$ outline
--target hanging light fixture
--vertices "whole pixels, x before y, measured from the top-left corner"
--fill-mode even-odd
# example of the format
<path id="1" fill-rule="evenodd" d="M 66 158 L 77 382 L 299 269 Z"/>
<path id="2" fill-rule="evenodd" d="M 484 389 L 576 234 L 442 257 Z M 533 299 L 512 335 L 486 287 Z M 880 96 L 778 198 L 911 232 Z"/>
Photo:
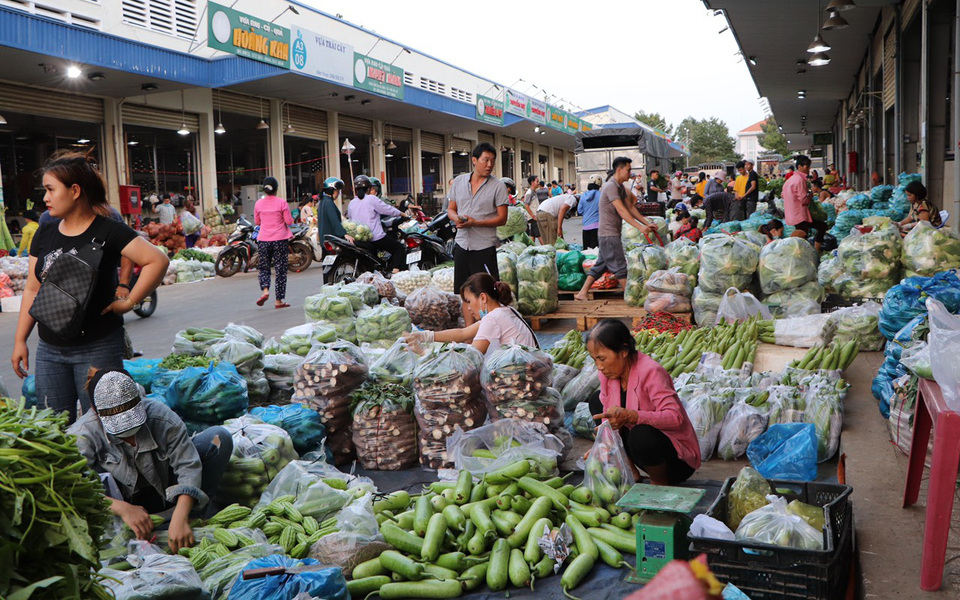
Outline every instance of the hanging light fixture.
<path id="1" fill-rule="evenodd" d="M 7 120 L 1 115 L 0 116 L 0 125 L 5 125 L 7 124 Z"/>
<path id="2" fill-rule="evenodd" d="M 811 66 L 824 66 L 830 63 L 831 59 L 825 52 L 821 52 L 813 55 L 807 63 Z"/>
<path id="3" fill-rule="evenodd" d="M 222 134 L 226 132 L 226 130 L 222 123 L 222 108 L 220 98 L 220 94 L 221 92 L 218 88 L 217 93 L 217 100 L 219 119 L 218 117 L 218 122 L 214 130 L 215 134 Z"/>
<path id="4" fill-rule="evenodd" d="M 849 27 L 849 23 L 835 11 L 831 11 L 827 20 L 823 24 L 822 29 L 827 31 L 845 29 Z"/>
<path id="5" fill-rule="evenodd" d="M 284 133 L 292 133 L 296 131 L 291 122 L 290 119 L 289 104 L 287 104 L 287 124 L 284 130 Z"/>
<path id="6" fill-rule="evenodd" d="M 185 114 L 184 95 L 184 91 L 185 90 L 181 89 L 181 103 L 182 121 L 180 129 L 177 130 L 177 133 L 182 136 L 185 136 L 191 134 L 185 123 Z"/>
<path id="7" fill-rule="evenodd" d="M 830 50 L 831 46 L 825 42 L 820 33 L 821 21 L 820 1 L 818 0 L 817 21 L 818 19 L 816 34 L 812 43 L 808 46 L 807 53 L 822 53 Z"/>
<path id="8" fill-rule="evenodd" d="M 388 140 L 389 138 L 388 144 L 384 148 L 389 151 L 397 148 L 396 144 L 392 141 L 392 137 L 389 124 L 387 125 L 388 131 Z M 391 156 L 389 153 L 387 156 Z"/>
<path id="9" fill-rule="evenodd" d="M 844 11 L 856 8 L 856 3 L 852 0 L 831 0 L 825 10 L 828 11 Z"/>
<path id="10" fill-rule="evenodd" d="M 260 120 L 256 127 L 257 130 L 265 130 L 269 129 L 269 125 L 264 121 L 262 113 L 262 99 L 258 97 L 258 103 L 260 111 Z"/>
<path id="11" fill-rule="evenodd" d="M 452 146 L 448 149 L 447 153 L 450 154 L 454 154 L 455 152 L 455 151 Z"/>

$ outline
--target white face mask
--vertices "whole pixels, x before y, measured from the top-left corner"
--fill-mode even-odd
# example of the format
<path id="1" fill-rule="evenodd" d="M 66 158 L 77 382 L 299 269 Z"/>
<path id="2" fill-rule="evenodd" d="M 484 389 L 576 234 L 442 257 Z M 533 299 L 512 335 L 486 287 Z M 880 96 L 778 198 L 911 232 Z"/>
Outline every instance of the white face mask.
<path id="1" fill-rule="evenodd" d="M 143 426 L 138 426 L 127 431 L 117 434 L 116 437 L 123 438 L 129 438 L 134 437 L 137 433 Z"/>

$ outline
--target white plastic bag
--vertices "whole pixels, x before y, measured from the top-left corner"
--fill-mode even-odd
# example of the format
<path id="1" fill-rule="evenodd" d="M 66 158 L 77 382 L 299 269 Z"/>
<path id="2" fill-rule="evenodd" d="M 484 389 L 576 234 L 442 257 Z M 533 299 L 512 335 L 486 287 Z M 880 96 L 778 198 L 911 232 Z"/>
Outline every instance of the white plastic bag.
<path id="1" fill-rule="evenodd" d="M 735 541 L 735 535 L 725 523 L 705 514 L 699 514 L 694 519 L 690 527 L 689 536 L 694 537 Z"/>
<path id="2" fill-rule="evenodd" d="M 825 330 L 831 315 L 822 313 L 812 315 L 774 320 L 774 344 L 781 346 L 788 346 L 802 348 L 810 348 L 820 345 L 826 345 Z"/>
<path id="3" fill-rule="evenodd" d="M 930 330 L 928 341 L 931 349 L 930 354 L 932 373 L 935 381 L 939 384 L 947 406 L 955 412 L 960 412 L 960 371 L 956 367 L 956 361 L 960 353 L 960 316 L 952 315 L 948 312 L 942 303 L 933 298 L 927 298 L 926 303 L 929 316 Z"/>
<path id="4" fill-rule="evenodd" d="M 721 427 L 717 455 L 724 460 L 735 460 L 745 455 L 750 442 L 752 441 L 766 430 L 767 426 L 768 415 L 766 411 L 742 401 L 738 401 L 727 413 Z"/>
<path id="5" fill-rule="evenodd" d="M 595 502 L 605 504 L 617 502 L 632 486 L 635 481 L 629 458 L 623 446 L 620 434 L 612 428 L 609 422 L 605 420 L 597 430 L 596 440 L 587 455 L 586 460 L 578 460 L 578 467 L 584 470 L 583 486 L 591 490 Z"/>
<path id="6" fill-rule="evenodd" d="M 741 292 L 735 288 L 728 288 L 720 303 L 716 320 L 718 324 L 724 321 L 729 323 L 745 321 L 759 313 L 763 319 L 768 320 L 772 318 L 770 312 L 751 292 Z"/>
<path id="7" fill-rule="evenodd" d="M 373 493 L 368 493 L 343 508 L 337 516 L 337 531 L 322 538 L 311 547 L 310 556 L 325 564 L 337 565 L 349 573 L 359 563 L 374 557 L 390 546 L 386 546 L 373 511 Z"/>
<path id="8" fill-rule="evenodd" d="M 117 600 L 130 600 L 142 598 L 176 597 L 188 600 L 205 600 L 210 597 L 199 576 L 188 559 L 180 555 L 151 554 L 143 557 L 143 564 L 137 569 L 130 571 L 119 571 L 112 569 L 105 569 L 100 572 L 108 577 L 103 583 L 113 592 Z"/>

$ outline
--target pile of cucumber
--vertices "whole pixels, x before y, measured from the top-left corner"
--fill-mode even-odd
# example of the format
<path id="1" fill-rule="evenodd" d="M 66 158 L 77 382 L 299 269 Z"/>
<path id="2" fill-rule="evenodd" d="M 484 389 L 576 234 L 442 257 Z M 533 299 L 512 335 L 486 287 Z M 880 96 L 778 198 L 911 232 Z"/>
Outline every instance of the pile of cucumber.
<path id="1" fill-rule="evenodd" d="M 347 586 L 353 598 L 363 598 L 374 593 L 385 599 L 458 597 L 485 585 L 495 592 L 529 586 L 532 590 L 535 581 L 554 575 L 555 559 L 545 556 L 537 541 L 548 531 L 555 535 L 564 524 L 574 539 L 560 582 L 566 596 L 584 580 L 599 559 L 614 568 L 624 567 L 623 553 L 636 555 L 636 517 L 621 511 L 615 505 L 595 506 L 592 491 L 565 483 L 565 478 L 553 477 L 535 460 L 522 460 L 489 473 L 477 483 L 469 471 L 461 471 L 456 482 L 434 483 L 416 497 L 400 490 L 374 503 L 382 537 L 395 548 L 355 567 Z"/>

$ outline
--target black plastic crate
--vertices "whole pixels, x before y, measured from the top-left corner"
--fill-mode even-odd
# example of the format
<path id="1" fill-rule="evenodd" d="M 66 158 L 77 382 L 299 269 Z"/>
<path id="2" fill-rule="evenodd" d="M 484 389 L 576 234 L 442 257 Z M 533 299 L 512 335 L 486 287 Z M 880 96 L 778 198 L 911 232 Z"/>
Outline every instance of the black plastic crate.
<path id="1" fill-rule="evenodd" d="M 705 553 L 711 570 L 721 581 L 733 583 L 753 600 L 832 600 L 844 598 L 853 557 L 854 538 L 852 503 L 849 498 L 853 488 L 844 485 L 813 482 L 769 480 L 776 493 L 789 501 L 795 499 L 808 504 L 825 507 L 824 551 L 791 549 L 767 544 L 711 539 L 690 536 L 692 555 Z M 729 492 L 736 478 L 732 477 L 727 479 L 718 497 L 706 514 L 719 520 L 726 522 Z"/>

